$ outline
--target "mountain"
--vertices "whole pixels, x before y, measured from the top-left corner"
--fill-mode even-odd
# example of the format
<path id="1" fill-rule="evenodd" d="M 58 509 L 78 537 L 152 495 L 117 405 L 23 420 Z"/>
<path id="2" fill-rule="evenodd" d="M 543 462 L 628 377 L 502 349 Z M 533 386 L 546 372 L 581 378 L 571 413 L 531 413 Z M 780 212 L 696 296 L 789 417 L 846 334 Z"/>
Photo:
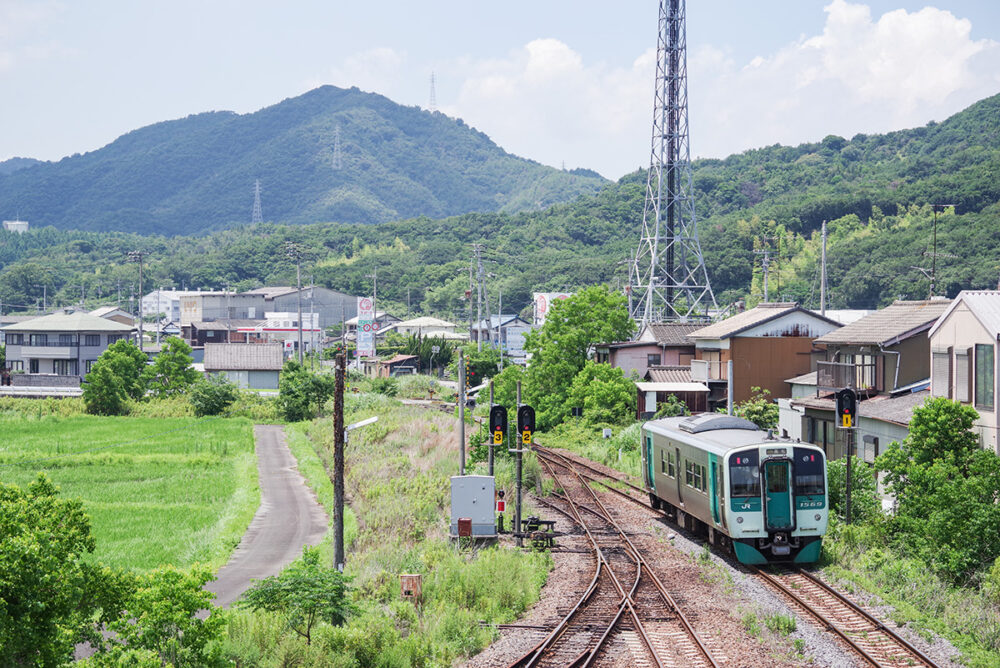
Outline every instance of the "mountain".
<path id="1" fill-rule="evenodd" d="M 42 164 L 41 161 L 30 158 L 16 157 L 4 161 L 0 161 L 0 175 L 9 174 L 24 168 L 32 166 L 36 164 Z"/>
<path id="2" fill-rule="evenodd" d="M 790 147 L 775 145 L 716 160 L 698 160 L 692 164 L 701 244 L 717 301 L 723 306 L 742 298 L 751 304 L 763 296 L 762 249 L 770 246 L 769 298 L 798 300 L 811 308 L 818 307 L 819 227 L 828 221 L 829 307 L 834 308 L 877 308 L 899 297 L 925 298 L 930 288 L 927 276 L 936 249 L 936 293 L 954 296 L 961 289 L 995 288 L 1000 267 L 1000 95 L 979 102 L 942 122 L 882 135 L 828 136 L 819 142 Z M 323 285 L 355 294 L 370 294 L 372 270 L 378 269 L 378 299 L 393 312 L 416 311 L 465 322 L 468 317 L 468 270 L 472 244 L 482 244 L 494 302 L 501 293 L 505 312 L 529 306 L 532 292 L 569 290 L 595 283 L 626 284 L 629 258 L 638 246 L 646 186 L 646 171 L 637 171 L 588 195 L 539 210 L 466 214 L 442 218 L 420 217 L 372 225 L 345 223 L 243 226 L 200 236 L 163 237 L 36 228 L 24 235 L 0 232 L 0 301 L 31 306 L 48 295 L 50 305 L 126 291 L 138 280 L 138 267 L 124 262 L 126 250 L 145 250 L 147 285 L 253 288 L 262 284 L 286 285 L 295 280 L 295 267 L 283 250 L 290 240 L 306 249 L 302 274 Z M 954 204 L 955 208 L 934 207 L 930 204 Z"/>
<path id="3" fill-rule="evenodd" d="M 250 222 L 255 180 L 261 179 L 263 220 L 296 223 L 323 221 L 374 223 L 419 216 L 442 217 L 476 211 L 515 211 L 540 208 L 598 190 L 606 181 L 590 170 L 560 171 L 506 153 L 482 133 L 440 113 L 402 106 L 380 95 L 325 86 L 253 113 L 210 112 L 140 128 L 95 151 L 0 175 L 0 212 L 16 211 L 33 225 L 96 231 L 120 230 L 168 235 L 191 234 Z M 339 131 L 339 166 L 335 151 Z"/>

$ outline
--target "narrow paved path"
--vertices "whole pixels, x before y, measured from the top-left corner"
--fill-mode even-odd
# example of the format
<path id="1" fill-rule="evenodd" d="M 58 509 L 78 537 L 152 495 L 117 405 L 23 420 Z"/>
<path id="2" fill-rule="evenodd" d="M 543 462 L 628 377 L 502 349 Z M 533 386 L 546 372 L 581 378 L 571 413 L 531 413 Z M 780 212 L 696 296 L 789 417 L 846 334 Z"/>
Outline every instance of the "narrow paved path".
<path id="1" fill-rule="evenodd" d="M 219 572 L 216 580 L 205 587 L 216 594 L 215 605 L 229 607 L 251 585 L 251 581 L 278 574 L 281 569 L 301 554 L 303 546 L 318 544 L 327 530 L 328 518 L 296 467 L 296 461 L 286 444 L 283 426 L 255 425 L 255 435 L 261 495 L 261 504 L 247 531 L 229 561 Z"/>

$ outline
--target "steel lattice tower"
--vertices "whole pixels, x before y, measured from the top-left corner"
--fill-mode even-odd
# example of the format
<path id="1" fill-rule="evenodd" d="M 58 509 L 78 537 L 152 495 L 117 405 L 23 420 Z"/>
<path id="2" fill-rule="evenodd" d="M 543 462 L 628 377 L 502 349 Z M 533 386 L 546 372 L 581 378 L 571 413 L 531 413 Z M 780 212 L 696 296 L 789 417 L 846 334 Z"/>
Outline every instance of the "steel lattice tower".
<path id="1" fill-rule="evenodd" d="M 251 223 L 263 223 L 261 201 L 261 191 L 259 179 L 255 180 L 254 199 Z"/>
<path id="2" fill-rule="evenodd" d="M 708 318 L 708 308 L 717 308 L 698 239 L 694 203 L 688 127 L 685 0 L 660 0 L 651 157 L 643 219 L 642 237 L 630 269 L 629 311 L 633 318 L 641 324 Z"/>
<path id="3" fill-rule="evenodd" d="M 332 166 L 334 170 L 339 170 L 343 167 L 341 143 L 341 135 L 340 126 L 339 124 L 335 126 Z"/>

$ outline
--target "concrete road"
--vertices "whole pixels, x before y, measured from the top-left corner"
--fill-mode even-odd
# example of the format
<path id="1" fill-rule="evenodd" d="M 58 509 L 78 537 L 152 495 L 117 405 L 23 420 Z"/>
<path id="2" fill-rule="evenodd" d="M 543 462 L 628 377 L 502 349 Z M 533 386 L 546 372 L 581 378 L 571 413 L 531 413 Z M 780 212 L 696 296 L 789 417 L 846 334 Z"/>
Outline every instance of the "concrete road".
<path id="1" fill-rule="evenodd" d="M 219 572 L 216 580 L 205 587 L 216 594 L 215 605 L 229 607 L 251 585 L 251 581 L 278 574 L 283 567 L 301 555 L 303 546 L 318 544 L 328 529 L 328 518 L 296 467 L 296 461 L 287 447 L 283 427 L 271 425 L 255 425 L 255 436 L 261 494 L 261 504 L 246 533 L 227 564 Z"/>

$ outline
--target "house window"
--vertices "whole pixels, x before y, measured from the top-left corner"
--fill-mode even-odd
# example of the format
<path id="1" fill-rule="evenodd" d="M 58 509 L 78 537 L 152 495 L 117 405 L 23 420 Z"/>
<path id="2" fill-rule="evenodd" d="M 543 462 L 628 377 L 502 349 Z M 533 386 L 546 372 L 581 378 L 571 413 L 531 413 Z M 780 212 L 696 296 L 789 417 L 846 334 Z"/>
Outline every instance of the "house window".
<path id="1" fill-rule="evenodd" d="M 661 364 L 661 354 L 647 354 L 647 366 L 655 366 Z"/>
<path id="2" fill-rule="evenodd" d="M 100 346 L 100 334 L 86 334 L 85 337 L 85 345 L 93 347 Z"/>
<path id="3" fill-rule="evenodd" d="M 5 336 L 5 341 L 6 345 L 22 345 L 23 335 L 19 333 L 15 334 L 13 333 L 7 333 Z"/>
<path id="4" fill-rule="evenodd" d="M 992 409 L 994 405 L 994 349 L 992 344 L 976 344 L 975 349 L 975 408 Z"/>
<path id="5" fill-rule="evenodd" d="M 29 373 L 34 374 L 39 373 L 39 359 L 29 359 Z"/>
<path id="6" fill-rule="evenodd" d="M 955 391 L 954 395 L 956 400 L 962 403 L 971 403 L 971 385 L 970 381 L 973 375 L 970 363 L 972 358 L 971 354 L 971 349 L 966 348 L 961 350 L 961 352 L 956 351 L 955 362 Z"/>
<path id="7" fill-rule="evenodd" d="M 47 334 L 30 334 L 30 345 L 35 346 L 47 346 Z"/>
<path id="8" fill-rule="evenodd" d="M 23 360 L 7 360 L 7 368 L 12 371 L 23 371 Z"/>
<path id="9" fill-rule="evenodd" d="M 58 334 L 59 345 L 73 345 L 76 341 L 73 334 Z"/>
<path id="10" fill-rule="evenodd" d="M 77 360 L 54 360 L 53 363 L 54 373 L 60 375 L 77 375 Z"/>
<path id="11" fill-rule="evenodd" d="M 124 338 L 124 335 L 118 334 L 112 334 L 107 336 L 108 345 L 110 345 L 123 338 Z"/>
<path id="12" fill-rule="evenodd" d="M 96 362 L 96 360 L 86 360 L 85 363 L 85 373 L 89 374 L 92 370 L 93 366 Z"/>
<path id="13" fill-rule="evenodd" d="M 951 373 L 951 348 L 944 348 L 939 350 L 932 350 L 931 389 L 931 396 L 952 398 Z"/>

